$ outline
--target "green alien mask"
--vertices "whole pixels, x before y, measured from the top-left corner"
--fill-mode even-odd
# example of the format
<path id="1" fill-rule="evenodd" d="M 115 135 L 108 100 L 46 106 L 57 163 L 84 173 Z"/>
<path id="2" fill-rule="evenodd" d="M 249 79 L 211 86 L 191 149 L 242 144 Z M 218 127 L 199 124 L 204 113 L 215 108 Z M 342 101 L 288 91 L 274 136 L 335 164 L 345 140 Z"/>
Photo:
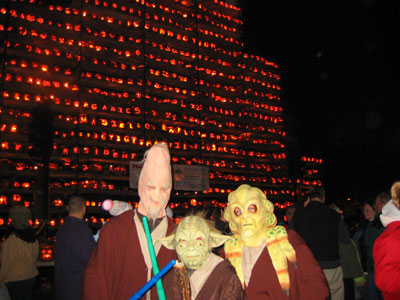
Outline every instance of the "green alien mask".
<path id="1" fill-rule="evenodd" d="M 218 233 L 212 225 L 208 224 L 206 220 L 199 216 L 188 216 L 183 218 L 177 228 L 176 232 L 173 234 L 160 240 L 165 247 L 172 250 L 176 250 L 179 258 L 185 265 L 189 269 L 198 269 L 205 264 L 212 248 L 217 247 L 225 243 L 230 237 Z"/>
<path id="2" fill-rule="evenodd" d="M 239 233 L 242 240 L 245 245 L 251 247 L 259 246 L 265 238 L 265 229 L 275 227 L 277 219 L 273 213 L 273 205 L 266 197 L 260 189 L 244 184 L 228 195 L 228 206 L 223 217 L 228 221 L 232 232 Z"/>

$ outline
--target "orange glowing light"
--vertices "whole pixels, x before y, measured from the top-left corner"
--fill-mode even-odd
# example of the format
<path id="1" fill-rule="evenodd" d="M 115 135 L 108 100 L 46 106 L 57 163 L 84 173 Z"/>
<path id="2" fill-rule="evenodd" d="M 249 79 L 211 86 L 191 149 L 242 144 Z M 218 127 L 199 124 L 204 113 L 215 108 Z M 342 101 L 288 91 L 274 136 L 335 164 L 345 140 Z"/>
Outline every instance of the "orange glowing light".
<path id="1" fill-rule="evenodd" d="M 7 205 L 7 196 L 3 195 L 1 195 L 0 198 L 0 205 Z"/>
<path id="2" fill-rule="evenodd" d="M 49 245 L 45 246 L 44 245 L 40 252 L 40 259 L 43 261 L 49 261 L 53 260 L 54 256 L 54 253 L 52 247 Z"/>
<path id="3" fill-rule="evenodd" d="M 57 199 L 53 200 L 53 206 L 60 207 L 64 206 L 62 205 L 64 204 L 62 199 Z"/>
<path id="4" fill-rule="evenodd" d="M 22 199 L 20 194 L 13 194 L 13 201 L 16 202 L 20 202 Z"/>

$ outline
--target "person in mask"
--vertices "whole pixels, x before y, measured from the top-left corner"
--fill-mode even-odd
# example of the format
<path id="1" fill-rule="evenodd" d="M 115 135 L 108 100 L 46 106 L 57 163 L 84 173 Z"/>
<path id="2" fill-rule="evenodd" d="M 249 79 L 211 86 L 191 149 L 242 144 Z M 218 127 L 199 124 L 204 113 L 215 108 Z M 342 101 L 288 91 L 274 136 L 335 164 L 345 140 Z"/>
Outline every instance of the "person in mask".
<path id="1" fill-rule="evenodd" d="M 229 223 L 230 228 L 233 233 L 232 239 L 227 241 L 224 246 L 224 254 L 230 261 L 235 268 L 236 272 L 244 287 L 248 299 L 255 300 L 271 299 L 280 300 L 318 300 L 329 299 L 329 290 L 326 279 L 321 268 L 315 259 L 311 251 L 300 236 L 292 229 L 286 229 L 282 226 L 277 226 L 277 218 L 273 212 L 274 206 L 266 197 L 264 193 L 258 188 L 243 184 L 228 195 L 228 205 L 223 216 Z"/>
<path id="2" fill-rule="evenodd" d="M 139 204 L 137 209 L 129 209 L 118 215 L 111 218 L 101 229 L 97 243 L 93 251 L 84 274 L 82 299 L 89 299 L 103 300 L 128 299 L 154 276 L 152 272 L 152 265 L 142 219 L 145 215 L 147 217 L 158 264 L 160 270 L 172 260 L 176 258 L 176 252 L 162 247 L 157 240 L 170 234 L 174 229 L 176 225 L 166 214 L 166 207 L 169 200 L 172 187 L 172 179 L 169 150 L 165 144 L 158 143 L 152 146 L 144 155 L 144 163 L 139 178 L 138 184 Z M 145 299 L 158 299 L 155 286 L 145 294 Z M 163 278 L 165 293 L 169 293 L 168 274 Z"/>
<path id="3" fill-rule="evenodd" d="M 235 270 L 229 261 L 213 253 L 210 249 L 223 245 L 230 237 L 222 234 L 215 228 L 211 221 L 208 221 L 200 215 L 190 215 L 181 220 L 175 233 L 165 238 L 161 239 L 162 244 L 169 249 L 176 251 L 179 259 L 185 265 L 185 273 L 178 273 L 177 279 L 177 283 L 172 286 L 177 288 L 180 287 L 173 297 L 174 300 L 184 300 L 188 299 L 199 300 L 242 300 L 247 299 Z M 181 282 L 190 282 L 186 286 Z M 184 295 L 191 295 L 185 299 Z"/>

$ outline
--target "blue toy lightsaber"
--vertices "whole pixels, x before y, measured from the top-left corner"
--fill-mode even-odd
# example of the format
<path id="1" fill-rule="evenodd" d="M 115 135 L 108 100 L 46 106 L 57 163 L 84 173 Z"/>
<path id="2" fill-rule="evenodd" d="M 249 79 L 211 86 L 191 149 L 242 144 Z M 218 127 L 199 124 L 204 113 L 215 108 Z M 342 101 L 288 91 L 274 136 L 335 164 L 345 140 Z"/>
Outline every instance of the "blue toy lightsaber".
<path id="1" fill-rule="evenodd" d="M 141 219 L 143 220 L 144 230 L 145 232 L 148 245 L 148 248 L 151 260 L 153 272 L 154 276 L 158 274 L 159 273 L 159 269 L 155 252 L 149 227 L 147 217 L 145 216 Z M 156 281 L 157 292 L 159 300 L 166 300 L 164 288 L 161 280 Z"/>
<path id="2" fill-rule="evenodd" d="M 162 275 L 163 276 L 175 265 L 176 261 L 177 260 L 171 260 L 164 268 L 149 281 L 131 297 L 129 300 L 139 300 L 157 281 L 161 279 Z"/>

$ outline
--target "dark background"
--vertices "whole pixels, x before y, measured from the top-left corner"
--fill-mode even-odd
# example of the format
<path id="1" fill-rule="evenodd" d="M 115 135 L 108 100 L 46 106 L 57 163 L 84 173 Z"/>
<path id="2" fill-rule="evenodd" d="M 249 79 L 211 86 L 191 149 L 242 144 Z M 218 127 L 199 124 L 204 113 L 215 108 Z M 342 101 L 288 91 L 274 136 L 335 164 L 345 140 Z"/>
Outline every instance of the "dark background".
<path id="1" fill-rule="evenodd" d="M 400 73 L 398 61 L 399 47 L 400 10 L 398 1 L 373 0 L 297 1 L 239 1 L 238 5 L 242 8 L 243 38 L 246 52 L 259 55 L 278 64 L 281 72 L 282 101 L 286 117 L 286 125 L 290 139 L 288 147 L 290 155 L 294 158 L 305 155 L 324 159 L 323 182 L 329 197 L 354 197 L 358 198 L 373 197 L 380 191 L 388 191 L 395 180 L 400 180 L 400 124 L 399 119 Z"/>

